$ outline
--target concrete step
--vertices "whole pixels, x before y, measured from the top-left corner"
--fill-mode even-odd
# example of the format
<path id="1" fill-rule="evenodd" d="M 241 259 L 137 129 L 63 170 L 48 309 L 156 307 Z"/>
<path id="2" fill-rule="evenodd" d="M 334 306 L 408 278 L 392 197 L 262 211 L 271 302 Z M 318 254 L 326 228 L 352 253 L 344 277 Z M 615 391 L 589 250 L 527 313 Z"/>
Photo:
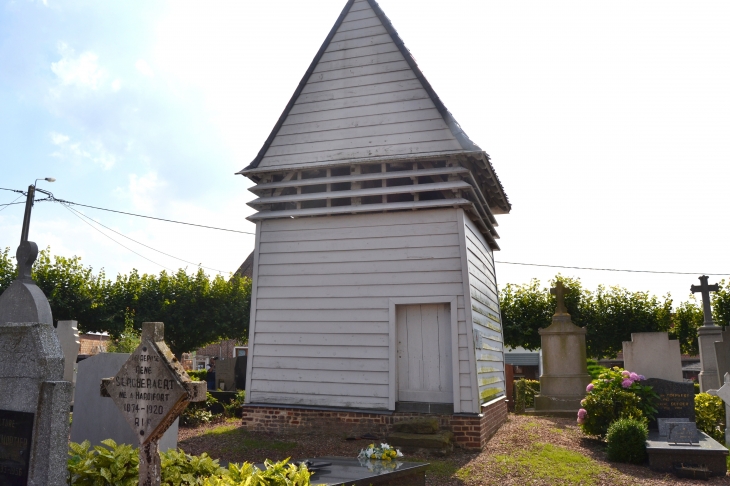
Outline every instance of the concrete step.
<path id="1" fill-rule="evenodd" d="M 390 434 L 388 438 L 388 443 L 392 446 L 400 448 L 405 452 L 414 452 L 420 449 L 425 449 L 431 452 L 439 454 L 448 454 L 453 451 L 454 443 L 454 436 L 452 432 L 448 431 L 440 431 L 432 434 L 417 434 L 401 432 L 395 432 Z"/>
<path id="2" fill-rule="evenodd" d="M 439 421 L 435 418 L 420 418 L 399 422 L 394 424 L 393 427 L 394 432 L 412 434 L 434 434 L 438 432 L 439 428 Z"/>

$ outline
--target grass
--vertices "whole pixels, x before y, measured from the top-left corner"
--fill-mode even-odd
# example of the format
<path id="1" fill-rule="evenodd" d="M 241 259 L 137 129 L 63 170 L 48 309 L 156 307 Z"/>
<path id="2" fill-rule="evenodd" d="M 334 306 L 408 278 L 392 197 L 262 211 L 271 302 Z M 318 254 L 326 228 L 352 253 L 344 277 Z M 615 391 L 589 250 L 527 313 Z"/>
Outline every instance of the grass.
<path id="1" fill-rule="evenodd" d="M 237 425 L 223 425 L 207 431 L 202 435 L 216 437 L 218 444 L 219 442 L 221 452 L 236 454 L 252 450 L 288 451 L 296 447 L 296 442 L 282 441 L 251 438 L 246 430 Z"/>
<path id="2" fill-rule="evenodd" d="M 443 479 L 449 478 L 458 472 L 458 468 L 453 462 L 441 460 L 435 460 L 429 459 L 429 465 L 427 471 L 427 475 Z M 414 460 L 420 460 L 419 458 Z"/>
<path id="3" fill-rule="evenodd" d="M 504 473 L 517 470 L 521 476 L 549 481 L 554 484 L 579 485 L 589 485 L 596 484 L 601 476 L 609 473 L 610 469 L 581 454 L 562 447 L 549 444 L 537 443 L 528 450 L 519 451 L 511 455 L 497 455 L 492 459 L 501 466 Z"/>

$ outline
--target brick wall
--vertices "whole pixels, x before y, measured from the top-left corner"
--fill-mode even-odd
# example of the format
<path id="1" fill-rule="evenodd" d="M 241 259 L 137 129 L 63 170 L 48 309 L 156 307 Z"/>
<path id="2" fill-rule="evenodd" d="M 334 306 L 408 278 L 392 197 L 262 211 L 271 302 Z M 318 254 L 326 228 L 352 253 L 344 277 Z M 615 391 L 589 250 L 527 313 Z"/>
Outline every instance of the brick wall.
<path id="1" fill-rule="evenodd" d="M 478 450 L 482 449 L 507 418 L 507 402 L 505 397 L 500 397 L 484 405 L 480 415 L 441 415 L 400 412 L 387 412 L 379 413 L 362 411 L 333 410 L 309 408 L 292 408 L 252 404 L 244 406 L 242 421 L 244 427 L 252 431 L 271 433 L 287 433 L 306 432 L 315 429 L 345 436 L 357 436 L 368 432 L 383 436 L 391 433 L 393 424 L 402 421 L 425 416 L 438 418 L 441 429 L 453 431 L 455 437 L 456 445 L 465 449 Z"/>

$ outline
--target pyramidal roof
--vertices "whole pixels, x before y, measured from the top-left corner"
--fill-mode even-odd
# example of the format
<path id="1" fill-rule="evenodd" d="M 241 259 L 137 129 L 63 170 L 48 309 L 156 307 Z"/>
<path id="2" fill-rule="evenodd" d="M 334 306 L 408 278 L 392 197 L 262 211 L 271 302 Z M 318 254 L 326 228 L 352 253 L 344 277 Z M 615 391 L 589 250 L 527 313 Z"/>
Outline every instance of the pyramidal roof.
<path id="1" fill-rule="evenodd" d="M 300 83 L 273 130 L 253 162 L 239 173 L 255 170 L 300 167 L 371 159 L 481 151 L 466 135 L 438 97 L 393 27 L 375 0 L 349 0 Z"/>

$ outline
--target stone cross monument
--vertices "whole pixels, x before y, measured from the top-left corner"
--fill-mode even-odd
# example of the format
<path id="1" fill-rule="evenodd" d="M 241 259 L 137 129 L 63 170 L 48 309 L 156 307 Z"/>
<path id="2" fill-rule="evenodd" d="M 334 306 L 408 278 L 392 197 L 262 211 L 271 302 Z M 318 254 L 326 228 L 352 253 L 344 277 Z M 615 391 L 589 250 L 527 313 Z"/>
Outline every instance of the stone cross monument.
<path id="1" fill-rule="evenodd" d="M 143 324 L 141 343 L 114 377 L 103 379 L 101 385 L 101 395 L 111 397 L 138 438 L 140 447 L 139 456 L 139 486 L 159 486 L 161 481 L 160 459 L 158 447 L 159 440 L 167 429 L 183 411 L 189 402 L 206 401 L 206 382 L 193 382 L 164 342 L 164 324 L 160 322 L 148 322 Z"/>
<path id="2" fill-rule="evenodd" d="M 38 245 L 28 240 L 28 236 L 34 189 L 33 185 L 28 190 L 21 240 L 16 255 L 18 266 L 18 276 L 0 297 L 0 485 L 66 486 L 71 383 L 63 380 L 64 370 L 64 356 L 54 328 L 50 306 L 44 294 L 31 278 L 31 268 L 38 254 Z"/>
<path id="3" fill-rule="evenodd" d="M 722 340 L 722 328 L 715 324 L 712 317 L 710 291 L 715 292 L 719 290 L 718 284 L 708 285 L 708 276 L 702 276 L 698 278 L 702 284 L 698 285 L 692 285 L 690 290 L 694 293 L 701 292 L 704 316 L 704 324 L 698 329 L 698 338 L 700 354 L 701 370 L 699 377 L 700 388 L 702 392 L 706 392 L 712 389 L 718 389 L 721 384 L 718 375 L 718 367 L 714 342 Z"/>
<path id="4" fill-rule="evenodd" d="M 580 407 L 580 401 L 585 397 L 586 387 L 592 379 L 587 371 L 585 335 L 587 330 L 574 325 L 563 301 L 567 290 L 559 280 L 554 288 L 550 290 L 557 300 L 556 311 L 548 328 L 540 330 L 543 361 L 543 372 L 540 378 L 541 390 L 539 395 L 535 397 L 535 412 L 539 414 L 554 415 L 574 415 Z"/>

